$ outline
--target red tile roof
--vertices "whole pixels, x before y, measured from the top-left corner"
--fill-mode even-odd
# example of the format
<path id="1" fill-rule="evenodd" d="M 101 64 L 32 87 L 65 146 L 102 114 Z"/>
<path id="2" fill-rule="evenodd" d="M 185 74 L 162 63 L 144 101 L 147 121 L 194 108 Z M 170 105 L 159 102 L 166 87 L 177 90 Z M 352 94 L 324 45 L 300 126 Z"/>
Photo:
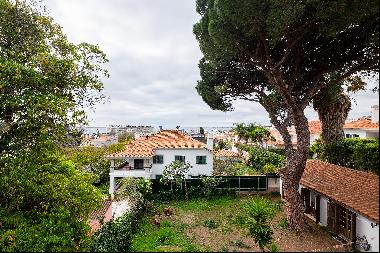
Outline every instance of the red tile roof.
<path id="1" fill-rule="evenodd" d="M 206 145 L 203 143 L 194 139 L 187 135 L 179 131 L 175 130 L 165 130 L 158 133 L 143 139 L 136 140 L 126 145 L 125 150 L 114 154 L 110 155 L 110 157 L 153 157 L 156 149 L 206 149 Z"/>
<path id="2" fill-rule="evenodd" d="M 372 122 L 371 119 L 366 118 L 362 118 L 362 119 L 355 120 L 347 123 L 344 125 L 344 129 L 379 129 L 379 122 L 375 123 Z"/>
<path id="3" fill-rule="evenodd" d="M 351 169 L 344 167 L 331 164 L 317 160 L 309 160 L 301 179 L 300 184 L 322 194 L 347 207 L 352 209 L 366 217 L 376 222 L 379 222 L 379 178 L 377 175 L 370 173 Z"/>
<path id="4" fill-rule="evenodd" d="M 214 151 L 214 155 L 217 157 L 240 157 L 240 154 L 231 150 L 216 150 L 218 151 Z"/>
<path id="5" fill-rule="evenodd" d="M 314 134 L 321 133 L 322 131 L 322 125 L 320 121 L 310 121 L 308 122 L 310 134 Z"/>

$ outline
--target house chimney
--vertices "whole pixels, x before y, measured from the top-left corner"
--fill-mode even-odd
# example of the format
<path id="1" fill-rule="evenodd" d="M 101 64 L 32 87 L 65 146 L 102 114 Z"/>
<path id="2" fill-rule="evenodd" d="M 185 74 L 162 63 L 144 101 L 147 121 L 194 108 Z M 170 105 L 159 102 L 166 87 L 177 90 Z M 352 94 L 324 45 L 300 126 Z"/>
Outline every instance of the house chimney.
<path id="1" fill-rule="evenodd" d="M 211 150 L 213 150 L 213 135 L 210 131 L 207 135 L 207 148 Z"/>
<path id="2" fill-rule="evenodd" d="M 377 105 L 375 105 L 371 107 L 372 111 L 371 109 L 371 121 L 374 123 L 378 123 L 379 121 L 379 106 Z"/>

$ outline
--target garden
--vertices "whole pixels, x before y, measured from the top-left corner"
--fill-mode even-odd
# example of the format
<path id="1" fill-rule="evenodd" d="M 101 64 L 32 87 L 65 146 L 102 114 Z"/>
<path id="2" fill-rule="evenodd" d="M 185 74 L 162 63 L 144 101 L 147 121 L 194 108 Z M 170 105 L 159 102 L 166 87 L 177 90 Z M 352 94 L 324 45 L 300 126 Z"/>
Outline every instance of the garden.
<path id="1" fill-rule="evenodd" d="M 312 221 L 308 221 L 309 227 L 307 231 L 299 232 L 289 229 L 285 216 L 283 202 L 278 193 L 245 193 L 237 194 L 233 191 L 223 191 L 210 187 L 210 177 L 203 181 L 204 185 L 195 191 L 190 186 L 187 195 L 182 189 L 175 189 L 163 192 L 152 192 L 151 182 L 141 179 L 128 179 L 123 182 L 118 198 L 133 196 L 132 210 L 123 216 L 108 223 L 94 235 L 94 242 L 93 251 L 172 252 L 225 252 L 268 251 L 272 252 L 285 251 L 351 251 L 348 247 L 341 244 L 336 240 L 324 229 L 318 226 Z"/>

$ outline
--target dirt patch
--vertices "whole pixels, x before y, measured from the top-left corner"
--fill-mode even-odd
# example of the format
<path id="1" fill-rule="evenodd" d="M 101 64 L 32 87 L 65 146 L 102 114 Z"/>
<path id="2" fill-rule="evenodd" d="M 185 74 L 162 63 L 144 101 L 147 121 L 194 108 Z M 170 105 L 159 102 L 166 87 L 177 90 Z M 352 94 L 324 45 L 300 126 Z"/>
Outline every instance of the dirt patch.
<path id="1" fill-rule="evenodd" d="M 309 251 L 320 252 L 343 252 L 350 251 L 348 247 L 343 245 L 339 242 L 333 238 L 321 227 L 310 220 L 308 220 L 309 230 L 302 232 L 298 232 L 287 229 L 274 228 L 273 231 L 274 242 L 278 245 L 281 251 L 296 252 L 304 251 L 311 252 Z"/>
<path id="2" fill-rule="evenodd" d="M 244 236 L 238 229 L 233 229 L 228 233 L 224 233 L 221 228 L 215 229 L 211 229 L 201 226 L 196 226 L 198 227 L 187 229 L 187 236 L 191 238 L 198 244 L 215 252 L 216 251 L 226 250 L 227 251 L 255 251 L 259 250 L 253 240 L 254 239 Z M 239 244 L 245 246 L 238 246 Z M 242 243 L 235 243 L 240 242 Z"/>

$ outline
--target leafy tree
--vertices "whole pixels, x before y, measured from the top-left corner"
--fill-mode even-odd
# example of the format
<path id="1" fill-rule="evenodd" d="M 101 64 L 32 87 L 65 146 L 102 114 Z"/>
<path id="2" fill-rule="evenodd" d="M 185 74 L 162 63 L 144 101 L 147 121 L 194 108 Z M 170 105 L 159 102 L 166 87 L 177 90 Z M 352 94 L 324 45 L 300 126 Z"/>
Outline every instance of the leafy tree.
<path id="1" fill-rule="evenodd" d="M 75 251 L 79 249 L 87 250 L 90 242 L 88 237 L 89 227 L 87 221 L 89 215 L 101 202 L 101 194 L 95 187 L 91 185 L 94 180 L 90 174 L 78 171 L 73 162 L 62 156 L 60 152 L 53 144 L 45 143 L 40 143 L 32 152 L 22 151 L 15 157 L 1 158 L 0 163 L 0 172 L 1 176 L 0 185 L 0 247 L 1 251 Z"/>
<path id="2" fill-rule="evenodd" d="M 67 157 L 74 162 L 76 168 L 82 171 L 91 173 L 96 177 L 95 184 L 100 185 L 108 181 L 109 179 L 110 161 L 104 157 L 109 153 L 107 148 L 102 147 L 86 146 L 88 147 L 72 148 L 66 148 L 65 151 Z"/>
<path id="3" fill-rule="evenodd" d="M 222 159 L 217 157 L 214 157 L 213 166 L 213 175 L 216 176 L 233 176 L 237 175 L 238 171 L 235 167 L 234 165 L 239 162 L 241 162 L 242 159 L 238 157 L 227 157 Z"/>
<path id="4" fill-rule="evenodd" d="M 264 0 L 197 0 L 197 12 L 201 15 L 201 19 L 194 27 L 194 32 L 204 56 L 199 63 L 201 78 L 196 88 L 203 99 L 211 108 L 225 111 L 233 109 L 232 102 L 237 99 L 259 102 L 267 111 L 272 123 L 280 133 L 285 144 L 287 160 L 284 167 L 279 171 L 283 181 L 284 197 L 286 201 L 286 211 L 290 228 L 303 229 L 305 225 L 302 201 L 297 188 L 306 164 L 310 142 L 308 124 L 304 111 L 319 90 L 331 86 L 360 71 L 365 71 L 369 74 L 373 71 L 378 71 L 379 35 L 379 10 L 378 1 L 369 0 L 364 2 L 360 0 L 337 2 L 314 0 L 304 2 L 296 1 Z M 291 124 L 295 126 L 297 137 L 297 148 L 293 151 L 291 139 L 288 128 Z"/>
<path id="5" fill-rule="evenodd" d="M 108 76 L 107 71 L 101 67 L 107 60 L 104 54 L 98 47 L 85 43 L 77 45 L 69 42 L 59 26 L 37 6 L 35 2 L 0 0 L 0 121 L 1 125 L 0 138 L 0 224 L 1 251 L 67 251 L 86 250 L 88 226 L 87 219 L 90 213 L 94 210 L 101 199 L 99 191 L 92 186 L 93 178 L 90 174 L 77 170 L 74 163 L 63 156 L 60 147 L 71 144 L 75 135 L 73 131 L 79 123 L 86 123 L 84 107 L 91 107 L 103 98 L 100 92 L 103 88 L 102 77 Z"/>
<path id="6" fill-rule="evenodd" d="M 251 167 L 255 170 L 260 173 L 270 173 L 274 172 L 279 168 L 281 168 L 284 164 L 285 157 L 281 155 L 259 148 L 246 145 L 240 145 L 240 147 L 244 150 L 248 152 L 249 156 L 248 155 L 247 165 Z M 268 166 L 272 166 L 270 169 Z M 267 167 L 264 171 L 265 166 Z M 265 170 L 269 169 L 269 171 Z M 274 167 L 275 169 L 272 168 Z"/>
<path id="7" fill-rule="evenodd" d="M 239 123 L 234 125 L 236 126 L 232 129 L 232 133 L 233 132 L 238 136 L 239 140 L 243 139 L 246 143 L 251 142 L 258 146 L 263 147 L 264 147 L 264 143 L 265 143 L 270 140 L 275 140 L 268 129 L 264 127 L 257 125 L 253 123 L 247 124 L 247 125 L 243 123 Z"/>
<path id="8" fill-rule="evenodd" d="M 185 163 L 181 161 L 174 161 L 170 164 L 165 166 L 165 168 L 163 172 L 162 177 L 160 180 L 161 183 L 166 184 L 170 183 L 172 187 L 173 183 L 177 185 L 182 185 L 182 183 L 184 183 L 185 193 L 185 197 L 187 201 L 188 199 L 188 194 L 187 190 L 186 177 L 189 171 L 192 167 L 192 165 L 191 164 L 187 162 Z"/>

